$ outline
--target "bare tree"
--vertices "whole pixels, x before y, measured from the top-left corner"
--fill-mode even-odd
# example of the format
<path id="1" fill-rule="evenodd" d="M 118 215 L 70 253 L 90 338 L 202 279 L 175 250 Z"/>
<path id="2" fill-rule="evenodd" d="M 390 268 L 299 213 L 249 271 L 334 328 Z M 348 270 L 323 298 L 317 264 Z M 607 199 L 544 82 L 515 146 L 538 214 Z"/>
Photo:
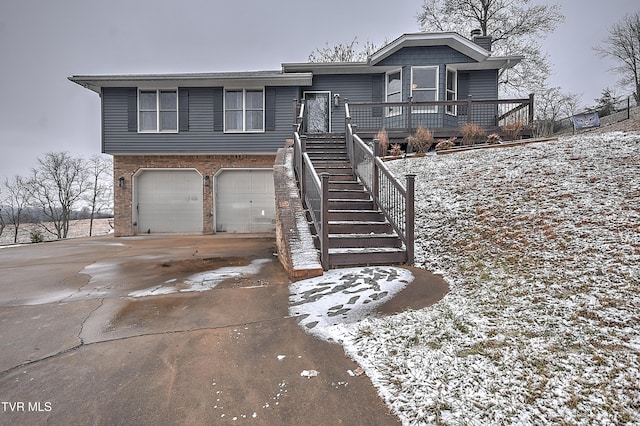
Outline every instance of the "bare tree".
<path id="1" fill-rule="evenodd" d="M 14 243 L 18 243 L 18 235 L 20 227 L 24 218 L 25 211 L 29 206 L 31 198 L 30 195 L 29 185 L 28 180 L 16 174 L 11 181 L 6 177 L 3 185 L 7 193 L 5 200 L 5 212 L 6 220 L 13 225 L 14 231 L 13 239 Z"/>
<path id="2" fill-rule="evenodd" d="M 2 204 L 4 200 L 1 196 L 2 192 L 0 187 L 0 235 L 1 237 L 3 233 L 6 226 L 6 224 L 4 218 L 4 213 L 2 212 L 3 208 L 3 204 Z"/>
<path id="3" fill-rule="evenodd" d="M 564 19 L 559 5 L 539 5 L 530 0 L 424 0 L 421 11 L 417 15 L 417 20 L 424 31 L 452 31 L 467 35 L 474 29 L 480 29 L 482 36 L 492 36 L 492 50 L 499 55 L 522 55 L 526 58 L 512 69 L 505 71 L 500 75 L 501 91 L 525 94 L 539 91 L 543 89 L 551 68 L 548 58 L 542 51 L 539 40 L 554 30 Z"/>
<path id="4" fill-rule="evenodd" d="M 640 103 L 640 11 L 633 14 L 628 14 L 619 22 L 615 24 L 610 28 L 608 37 L 603 41 L 603 45 L 595 48 L 602 57 L 609 57 L 616 60 L 617 66 L 611 69 L 621 76 L 620 83 L 625 86 L 629 85 L 633 87 L 633 94 L 637 103 Z"/>
<path id="5" fill-rule="evenodd" d="M 559 119 L 563 117 L 570 117 L 574 115 L 577 109 L 580 99 L 579 95 L 571 93 L 565 93 L 558 87 L 552 87 L 540 92 L 537 98 L 536 107 L 536 126 L 538 136 L 547 136 L 552 134 L 557 130 L 556 125 Z"/>
<path id="6" fill-rule="evenodd" d="M 350 43 L 342 44 L 342 43 L 332 46 L 330 46 L 327 42 L 323 48 L 318 48 L 310 54 L 308 60 L 315 63 L 338 62 L 361 62 L 366 61 L 369 56 L 377 50 L 375 45 L 367 40 L 363 49 L 359 50 L 355 47 L 358 43 L 356 36 Z"/>
<path id="7" fill-rule="evenodd" d="M 89 177 L 91 178 L 90 187 L 84 199 L 89 203 L 90 217 L 89 236 L 92 236 L 93 222 L 97 214 L 101 213 L 106 208 L 111 207 L 113 182 L 112 175 L 112 162 L 110 158 L 98 155 L 95 155 L 89 159 L 87 166 Z"/>
<path id="8" fill-rule="evenodd" d="M 74 206 L 78 202 L 88 189 L 90 181 L 87 177 L 87 169 L 83 158 L 72 158 L 68 152 L 53 152 L 45 154 L 44 158 L 37 158 L 38 166 L 32 170 L 32 176 L 29 183 L 34 201 L 40 209 L 43 216 L 51 225 L 44 223 L 40 224 L 46 231 L 54 235 L 59 239 L 68 237 L 70 216 Z"/>

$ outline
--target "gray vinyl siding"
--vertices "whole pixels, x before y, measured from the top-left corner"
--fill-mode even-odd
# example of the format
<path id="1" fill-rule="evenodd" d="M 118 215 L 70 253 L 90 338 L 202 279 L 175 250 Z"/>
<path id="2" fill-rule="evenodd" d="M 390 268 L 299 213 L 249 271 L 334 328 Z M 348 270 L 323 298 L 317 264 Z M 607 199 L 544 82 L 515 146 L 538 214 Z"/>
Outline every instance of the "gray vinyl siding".
<path id="1" fill-rule="evenodd" d="M 179 88 L 188 91 L 188 96 L 183 95 L 182 99 L 188 98 L 188 130 L 175 133 L 139 133 L 131 128 L 129 111 L 130 95 L 137 88 L 104 88 L 102 92 L 102 109 L 103 121 L 102 138 L 103 152 L 108 154 L 201 153 L 207 154 L 226 153 L 274 153 L 285 144 L 285 140 L 291 137 L 293 118 L 292 100 L 297 97 L 297 88 L 293 87 L 265 88 L 265 92 L 273 88 L 275 92 L 275 111 L 273 115 L 276 129 L 258 133 L 225 133 L 214 129 L 214 115 L 220 120 L 221 114 L 215 114 L 214 105 L 220 105 L 221 88 Z M 180 129 L 185 129 L 184 123 L 179 123 Z M 265 121 L 265 128 L 270 128 Z M 184 119 L 182 113 L 180 119 Z"/>
<path id="2" fill-rule="evenodd" d="M 380 74 L 371 74 L 329 75 L 316 75 L 313 79 L 313 86 L 309 87 L 303 87 L 300 91 L 330 91 L 332 96 L 336 93 L 340 95 L 340 103 L 338 107 L 331 105 L 331 129 L 333 132 L 340 133 L 344 132 L 344 120 L 345 116 L 344 103 L 346 98 L 351 102 L 382 102 L 384 90 L 384 73 Z"/>
<path id="3" fill-rule="evenodd" d="M 498 99 L 498 79 L 497 70 L 483 70 L 481 71 L 477 71 L 469 72 L 469 93 L 466 95 L 471 95 L 475 99 Z"/>

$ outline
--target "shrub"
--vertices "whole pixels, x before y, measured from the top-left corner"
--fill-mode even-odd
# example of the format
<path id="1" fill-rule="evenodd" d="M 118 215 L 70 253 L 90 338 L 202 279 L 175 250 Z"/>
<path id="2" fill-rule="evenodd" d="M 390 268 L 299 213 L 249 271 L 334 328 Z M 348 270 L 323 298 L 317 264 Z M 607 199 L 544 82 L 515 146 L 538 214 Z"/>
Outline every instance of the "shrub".
<path id="1" fill-rule="evenodd" d="M 514 140 L 519 139 L 521 134 L 524 129 L 524 124 L 520 119 L 515 121 L 504 125 L 501 128 L 507 140 Z"/>
<path id="2" fill-rule="evenodd" d="M 461 129 L 461 133 L 463 137 L 463 145 L 470 145 L 474 144 L 484 140 L 486 133 L 484 129 L 480 126 L 474 123 L 469 123 L 464 125 Z"/>
<path id="3" fill-rule="evenodd" d="M 401 156 L 403 152 L 400 145 L 396 143 L 394 144 L 393 144 L 391 148 L 390 153 L 392 156 L 397 157 Z"/>
<path id="4" fill-rule="evenodd" d="M 489 135 L 488 134 L 486 142 L 489 144 L 500 144 L 502 141 L 501 137 L 497 133 L 493 133 Z"/>
<path id="5" fill-rule="evenodd" d="M 417 153 L 424 153 L 430 150 L 435 142 L 434 138 L 430 130 L 420 126 L 416 131 L 414 135 L 407 137 L 406 140 L 413 148 Z"/>
<path id="6" fill-rule="evenodd" d="M 442 139 L 438 141 L 435 148 L 437 151 L 442 150 L 446 150 L 451 148 L 455 145 L 455 141 L 458 139 L 456 137 L 452 137 L 448 139 Z"/>
<path id="7" fill-rule="evenodd" d="M 381 155 L 385 155 L 389 146 L 389 140 L 387 132 L 385 129 L 382 129 L 377 133 L 375 138 L 379 140 L 379 146 Z"/>
<path id="8" fill-rule="evenodd" d="M 34 230 L 30 232 L 30 239 L 31 243 L 42 243 L 44 240 L 44 236 L 40 230 Z"/>

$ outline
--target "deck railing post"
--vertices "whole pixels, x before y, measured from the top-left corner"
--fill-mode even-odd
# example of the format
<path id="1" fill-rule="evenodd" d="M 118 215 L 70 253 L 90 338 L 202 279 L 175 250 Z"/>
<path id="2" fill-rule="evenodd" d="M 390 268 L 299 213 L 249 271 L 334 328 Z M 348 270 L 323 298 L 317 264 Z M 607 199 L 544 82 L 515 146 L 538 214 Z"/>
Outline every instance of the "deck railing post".
<path id="1" fill-rule="evenodd" d="M 412 132 L 412 96 L 408 97 L 407 109 L 408 107 L 407 114 L 407 131 L 410 135 Z"/>
<path id="2" fill-rule="evenodd" d="M 307 145 L 307 136 L 305 135 L 300 135 L 301 145 L 301 153 L 303 153 L 307 152 L 306 143 Z"/>
<path id="3" fill-rule="evenodd" d="M 380 139 L 374 139 L 373 142 L 374 143 L 373 150 L 374 155 L 372 167 L 372 186 L 373 208 L 377 209 L 379 205 L 379 176 L 377 163 L 376 158 L 380 156 Z"/>
<path id="4" fill-rule="evenodd" d="M 322 193 L 321 200 L 321 233 L 320 237 L 321 255 L 321 262 L 324 270 L 329 270 L 329 255 L 328 251 L 329 247 L 328 231 L 329 223 L 328 217 L 329 207 L 328 209 L 329 201 L 329 173 L 320 173 L 321 183 L 321 189 Z"/>
<path id="5" fill-rule="evenodd" d="M 407 264 L 414 264 L 414 251 L 415 229 L 415 223 L 414 219 L 415 215 L 414 195 L 415 187 L 415 174 L 408 174 L 406 177 L 406 203 L 405 212 L 406 242 Z"/>
<path id="6" fill-rule="evenodd" d="M 350 141 L 350 148 L 352 152 L 352 155 L 350 161 L 353 173 L 354 172 L 355 173 L 357 168 L 356 161 L 355 148 L 355 144 L 353 138 L 353 136 L 357 134 L 357 125 L 355 124 L 351 124 L 352 136 L 351 134 Z"/>
<path id="7" fill-rule="evenodd" d="M 471 123 L 472 115 L 472 97 L 470 94 L 467 99 L 467 124 L 469 124 Z"/>
<path id="8" fill-rule="evenodd" d="M 529 122 L 528 125 L 532 125 L 534 122 L 534 95 L 532 92 L 529 96 L 529 114 L 528 118 Z"/>

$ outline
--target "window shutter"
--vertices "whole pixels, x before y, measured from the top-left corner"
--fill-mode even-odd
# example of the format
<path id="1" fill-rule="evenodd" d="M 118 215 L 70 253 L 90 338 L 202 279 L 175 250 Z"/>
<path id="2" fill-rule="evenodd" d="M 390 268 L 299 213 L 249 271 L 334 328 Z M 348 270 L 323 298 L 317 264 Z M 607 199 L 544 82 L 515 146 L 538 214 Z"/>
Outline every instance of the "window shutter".
<path id="1" fill-rule="evenodd" d="M 127 93 L 128 115 L 128 132 L 138 132 L 138 126 L 137 119 L 138 115 L 137 106 L 137 88 L 129 88 Z"/>
<path id="2" fill-rule="evenodd" d="M 224 131 L 224 122 L 223 99 L 223 88 L 214 88 L 213 99 L 213 130 L 219 132 Z"/>
<path id="3" fill-rule="evenodd" d="M 178 96 L 178 103 L 179 125 L 179 132 L 185 132 L 189 130 L 189 89 L 179 89 Z"/>
<path id="4" fill-rule="evenodd" d="M 265 131 L 276 131 L 276 92 L 275 88 L 265 88 Z"/>

